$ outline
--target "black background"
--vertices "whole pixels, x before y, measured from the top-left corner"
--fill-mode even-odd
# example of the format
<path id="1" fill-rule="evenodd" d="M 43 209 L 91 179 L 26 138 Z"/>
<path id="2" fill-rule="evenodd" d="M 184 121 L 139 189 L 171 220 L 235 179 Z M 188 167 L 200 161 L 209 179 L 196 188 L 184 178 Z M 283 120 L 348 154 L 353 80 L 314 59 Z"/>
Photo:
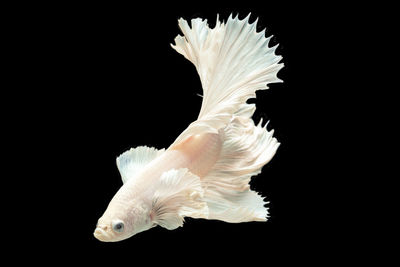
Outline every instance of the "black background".
<path id="1" fill-rule="evenodd" d="M 43 7 L 41 12 L 31 14 L 19 27 L 20 31 L 14 34 L 18 57 L 14 64 L 26 71 L 26 75 L 17 79 L 14 86 L 30 84 L 19 103 L 26 109 L 21 134 L 29 132 L 29 136 L 23 139 L 35 152 L 34 173 L 40 178 L 33 183 L 40 188 L 30 200 L 36 203 L 35 208 L 28 208 L 28 222 L 40 229 L 22 239 L 28 247 L 45 244 L 34 258 L 48 260 L 45 255 L 49 253 L 64 261 L 115 264 L 151 264 L 198 263 L 202 264 L 243 262 L 263 264 L 321 260 L 330 262 L 331 239 L 337 232 L 331 225 L 333 215 L 325 215 L 330 203 L 326 201 L 331 189 L 331 169 L 325 170 L 322 152 L 333 146 L 333 140 L 325 135 L 330 114 L 323 111 L 331 102 L 333 84 L 325 81 L 323 91 L 319 82 L 329 73 L 324 64 L 335 56 L 330 53 L 331 42 L 338 29 L 327 22 L 326 17 L 331 15 L 329 7 L 320 8 L 318 12 L 293 6 L 275 4 L 268 7 L 240 8 L 179 8 L 106 6 L 108 5 Z M 270 84 L 270 90 L 257 92 L 257 99 L 249 101 L 257 104 L 254 120 L 270 121 L 268 128 L 275 129 L 275 137 L 282 143 L 274 158 L 251 183 L 252 188 L 262 193 L 269 202 L 270 220 L 265 223 L 230 224 L 217 221 L 187 219 L 184 227 L 171 231 L 157 227 L 118 243 L 101 243 L 92 236 L 97 221 L 122 183 L 114 159 L 129 148 L 143 145 L 165 148 L 197 117 L 201 103 L 201 85 L 194 66 L 170 47 L 179 31 L 177 20 L 182 17 L 188 20 L 198 17 L 206 18 L 214 27 L 217 12 L 225 22 L 231 12 L 243 18 L 251 11 L 251 21 L 258 17 L 258 31 L 267 28 L 266 35 L 274 35 L 270 44 L 280 44 L 276 53 L 282 55 L 285 66 L 278 75 L 285 83 Z"/>

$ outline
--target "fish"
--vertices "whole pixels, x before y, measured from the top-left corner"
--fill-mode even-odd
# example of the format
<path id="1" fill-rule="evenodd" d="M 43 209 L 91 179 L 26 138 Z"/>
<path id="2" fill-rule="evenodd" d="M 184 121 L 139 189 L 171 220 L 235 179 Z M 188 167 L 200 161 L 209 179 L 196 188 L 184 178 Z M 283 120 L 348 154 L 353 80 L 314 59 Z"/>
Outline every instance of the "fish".
<path id="1" fill-rule="evenodd" d="M 256 108 L 255 104 L 247 103 L 248 99 L 256 97 L 255 91 L 268 89 L 268 84 L 283 82 L 277 75 L 283 65 L 282 56 L 276 54 L 277 45 L 269 47 L 271 37 L 265 37 L 265 29 L 257 33 L 257 20 L 249 23 L 251 13 L 242 19 L 231 14 L 225 23 L 217 17 L 215 26 L 210 28 L 206 19 L 194 18 L 189 23 L 183 18 L 178 19 L 178 25 L 183 34 L 176 37 L 171 47 L 194 65 L 200 78 L 203 92 L 202 103 L 198 118 L 187 127 L 167 149 L 157 149 L 153 147 L 143 146 L 132 148 L 117 157 L 116 162 L 123 184 L 111 200 L 103 215 L 99 218 L 94 233 L 96 239 L 106 242 L 120 241 L 157 226 L 172 230 L 184 225 L 185 217 L 200 219 L 218 220 L 230 223 L 238 223 L 256 221 L 266 222 L 269 217 L 267 203 L 265 197 L 250 188 L 249 183 L 252 177 L 260 173 L 262 168 L 273 158 L 280 144 L 274 136 L 274 130 L 267 131 L 268 122 L 262 127 L 262 120 L 256 125 L 252 118 Z"/>

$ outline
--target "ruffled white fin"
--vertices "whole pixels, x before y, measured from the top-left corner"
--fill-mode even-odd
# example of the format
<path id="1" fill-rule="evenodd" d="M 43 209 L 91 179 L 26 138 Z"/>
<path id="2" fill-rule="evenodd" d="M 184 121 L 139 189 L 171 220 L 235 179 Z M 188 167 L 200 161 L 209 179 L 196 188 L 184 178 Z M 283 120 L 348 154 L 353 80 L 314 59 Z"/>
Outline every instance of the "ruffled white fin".
<path id="1" fill-rule="evenodd" d="M 246 190 L 242 192 L 238 192 L 218 190 L 210 190 L 208 193 L 206 198 L 210 213 L 208 219 L 214 219 L 232 223 L 236 223 L 254 221 L 267 221 L 268 213 L 268 209 L 264 206 L 269 202 L 265 202 L 263 198 L 257 192 L 250 190 Z"/>
<path id="2" fill-rule="evenodd" d="M 273 131 L 268 132 L 261 124 L 255 126 L 251 118 L 255 109 L 255 105 L 245 103 L 250 98 L 254 97 L 257 90 L 268 89 L 267 84 L 281 81 L 277 76 L 278 71 L 284 66 L 280 63 L 281 57 L 275 54 L 276 47 L 268 47 L 270 37 L 265 39 L 265 31 L 256 33 L 256 22 L 249 24 L 249 16 L 242 20 L 231 15 L 225 24 L 217 20 L 215 28 L 209 29 L 206 20 L 198 19 L 193 19 L 190 26 L 184 19 L 179 19 L 179 25 L 184 35 L 176 37 L 173 48 L 194 64 L 199 74 L 203 89 L 203 100 L 201 109 L 198 119 L 190 125 L 175 141 L 171 147 L 176 147 L 183 141 L 193 135 L 208 133 L 218 134 L 222 143 L 222 148 L 218 159 L 210 171 L 201 180 L 204 191 L 204 199 L 207 203 L 209 211 L 208 218 L 221 220 L 229 222 L 265 221 L 268 213 L 263 198 L 249 188 L 249 182 L 251 177 L 261 172 L 261 168 L 274 156 L 279 144 L 273 136 Z"/>
<path id="3" fill-rule="evenodd" d="M 124 152 L 124 153 L 117 157 L 116 161 L 123 183 L 124 183 L 133 177 L 149 163 L 163 153 L 166 149 L 157 150 L 156 148 L 144 146 L 138 146 L 140 147 L 132 148 L 129 150 Z"/>
<path id="4" fill-rule="evenodd" d="M 273 131 L 267 132 L 266 125 L 262 127 L 260 122 L 256 127 L 251 117 L 254 111 L 254 105 L 244 104 L 233 117 L 227 127 L 220 131 L 224 137 L 224 141 L 220 157 L 208 175 L 202 178 L 203 187 L 206 188 L 204 198 L 208 204 L 209 210 L 209 219 L 216 219 L 231 222 L 260 221 L 265 221 L 268 213 L 263 198 L 249 188 L 249 184 L 251 177 L 261 172 L 261 168 L 271 160 L 280 144 L 273 137 Z"/>
<path id="5" fill-rule="evenodd" d="M 153 199 L 153 211 L 152 209 L 153 222 L 161 226 L 170 230 L 174 229 L 183 225 L 185 215 L 186 216 L 197 218 L 208 218 L 208 208 L 203 199 L 204 191 L 199 177 L 189 172 L 185 167 L 177 170 L 173 169 L 163 173 Z"/>
<path id="6" fill-rule="evenodd" d="M 212 30 L 208 27 L 207 20 L 198 19 L 192 19 L 191 28 L 183 18 L 178 21 L 184 36 L 178 35 L 175 39 L 175 43 L 172 47 L 195 65 L 200 77 L 204 93 L 202 105 L 198 120 L 194 122 L 177 138 L 172 146 L 191 135 L 206 132 L 217 133 L 219 129 L 224 128 L 230 121 L 232 116 L 247 99 L 255 96 L 255 90 L 268 89 L 267 84 L 281 81 L 277 76 L 278 71 L 284 66 L 280 62 L 281 56 L 275 55 L 276 46 L 268 48 L 268 43 L 271 37 L 265 39 L 265 31 L 256 32 L 256 22 L 248 24 L 250 14 L 245 19 L 241 20 L 237 17 L 230 16 L 225 24 L 220 22 L 217 17 L 216 25 Z"/>

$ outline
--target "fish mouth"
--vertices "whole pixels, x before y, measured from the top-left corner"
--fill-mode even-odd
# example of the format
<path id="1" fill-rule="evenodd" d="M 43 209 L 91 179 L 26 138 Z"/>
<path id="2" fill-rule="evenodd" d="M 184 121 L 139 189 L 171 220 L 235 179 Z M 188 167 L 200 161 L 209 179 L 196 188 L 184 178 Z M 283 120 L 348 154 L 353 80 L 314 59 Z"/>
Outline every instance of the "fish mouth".
<path id="1" fill-rule="evenodd" d="M 99 240 L 104 242 L 108 242 L 109 240 L 109 234 L 102 229 L 98 227 L 97 227 L 94 232 L 93 235 L 94 233 L 95 238 Z"/>

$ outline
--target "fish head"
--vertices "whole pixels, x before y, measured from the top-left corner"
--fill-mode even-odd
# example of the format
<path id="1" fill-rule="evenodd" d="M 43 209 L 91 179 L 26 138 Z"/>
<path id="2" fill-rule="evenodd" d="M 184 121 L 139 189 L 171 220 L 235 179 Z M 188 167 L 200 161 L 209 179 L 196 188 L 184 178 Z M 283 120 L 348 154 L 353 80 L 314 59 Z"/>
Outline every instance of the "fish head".
<path id="1" fill-rule="evenodd" d="M 121 203 L 116 203 L 110 202 L 110 204 L 101 218 L 99 219 L 94 232 L 94 236 L 99 240 L 105 242 L 114 242 L 126 239 L 138 233 L 149 229 L 156 225 L 151 220 L 151 210 L 141 203 L 135 203 L 132 205 L 124 205 Z"/>

